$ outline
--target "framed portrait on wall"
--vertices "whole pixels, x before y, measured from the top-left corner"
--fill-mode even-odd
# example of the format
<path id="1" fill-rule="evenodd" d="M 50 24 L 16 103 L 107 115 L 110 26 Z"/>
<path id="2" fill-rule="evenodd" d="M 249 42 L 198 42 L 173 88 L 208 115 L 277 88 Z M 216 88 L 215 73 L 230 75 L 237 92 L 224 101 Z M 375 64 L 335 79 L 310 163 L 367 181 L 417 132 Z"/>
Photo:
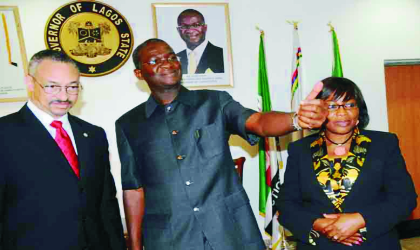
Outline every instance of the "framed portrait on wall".
<path id="1" fill-rule="evenodd" d="M 165 41 L 173 48 L 181 63 L 183 76 L 183 85 L 186 87 L 197 88 L 220 87 L 233 87 L 233 75 L 230 30 L 228 3 L 152 3 L 155 37 Z"/>
<path id="2" fill-rule="evenodd" d="M 0 6 L 0 84 L 0 102 L 5 102 L 24 101 L 28 99 L 28 94 L 24 80 L 25 75 L 27 71 L 27 60 L 18 10 L 18 6 Z"/>

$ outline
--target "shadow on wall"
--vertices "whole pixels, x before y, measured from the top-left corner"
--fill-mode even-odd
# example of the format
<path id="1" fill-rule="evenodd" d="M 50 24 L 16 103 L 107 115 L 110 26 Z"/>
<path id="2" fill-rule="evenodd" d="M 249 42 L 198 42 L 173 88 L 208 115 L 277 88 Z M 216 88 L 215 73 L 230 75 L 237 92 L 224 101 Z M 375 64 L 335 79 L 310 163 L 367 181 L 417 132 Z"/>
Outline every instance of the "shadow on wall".
<path id="1" fill-rule="evenodd" d="M 72 108 L 70 112 L 71 114 L 75 116 L 79 116 L 81 115 L 81 111 L 86 104 L 83 97 L 84 95 L 82 90 L 79 94 L 79 95 L 78 99 L 76 103 Z"/>

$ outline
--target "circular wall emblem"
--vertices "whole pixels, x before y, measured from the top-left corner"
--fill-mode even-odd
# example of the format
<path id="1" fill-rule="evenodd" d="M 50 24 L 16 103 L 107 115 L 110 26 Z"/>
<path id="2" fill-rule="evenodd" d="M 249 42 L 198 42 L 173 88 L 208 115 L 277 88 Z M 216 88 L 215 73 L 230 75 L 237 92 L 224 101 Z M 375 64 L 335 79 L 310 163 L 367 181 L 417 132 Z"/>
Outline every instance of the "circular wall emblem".
<path id="1" fill-rule="evenodd" d="M 133 36 L 131 28 L 125 18 L 116 10 L 110 6 L 96 1 L 75 1 L 60 7 L 50 17 L 45 28 L 45 42 L 48 49 L 63 51 L 69 56 L 76 61 L 83 76 L 100 76 L 108 74 L 120 68 L 127 60 L 130 56 L 133 46 Z"/>

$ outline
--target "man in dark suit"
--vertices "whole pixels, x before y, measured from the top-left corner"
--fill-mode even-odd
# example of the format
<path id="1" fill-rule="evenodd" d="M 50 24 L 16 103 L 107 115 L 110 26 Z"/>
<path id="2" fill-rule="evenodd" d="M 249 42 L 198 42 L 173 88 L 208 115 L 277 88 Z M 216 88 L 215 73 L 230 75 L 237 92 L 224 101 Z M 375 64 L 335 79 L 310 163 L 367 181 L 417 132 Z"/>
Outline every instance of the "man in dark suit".
<path id="1" fill-rule="evenodd" d="M 319 127 L 325 119 L 326 108 L 320 100 L 306 100 L 299 111 L 299 118 L 291 114 L 278 112 L 259 113 L 244 107 L 234 100 L 227 92 L 207 90 L 190 91 L 181 85 L 181 66 L 171 47 L 164 41 L 157 39 L 150 39 L 137 47 L 133 54 L 133 60 L 136 67 L 134 72 L 137 78 L 146 81 L 152 93 L 148 100 L 120 117 L 116 123 L 116 132 L 122 171 L 122 184 L 126 219 L 132 250 L 142 249 L 143 244 L 146 250 L 162 249 L 171 250 L 236 250 L 240 249 L 255 250 L 265 249 L 264 244 L 246 193 L 235 171 L 228 143 L 231 134 L 238 134 L 252 144 L 257 143 L 258 136 L 276 136 L 293 131 L 298 127 Z M 316 89 L 310 96 L 318 94 Z"/>
<path id="2" fill-rule="evenodd" d="M 196 10 L 192 9 L 187 9 L 180 13 L 177 20 L 178 24 L 177 30 L 186 44 L 187 48 L 176 54 L 180 59 L 182 66 L 182 74 L 188 74 L 219 73 L 224 73 L 223 49 L 212 44 L 206 39 L 207 25 L 205 22 L 204 16 Z"/>
<path id="3" fill-rule="evenodd" d="M 110 170 L 108 143 L 104 130 L 69 114 L 69 110 L 76 103 L 81 86 L 79 80 L 80 75 L 76 63 L 63 53 L 51 50 L 44 50 L 35 54 L 29 62 L 29 73 L 25 78 L 25 82 L 31 94 L 29 102 L 16 113 L 0 118 L 1 149 L 0 168 L 0 250 L 54 250 L 58 249 L 73 250 L 125 250 L 125 244 L 115 185 Z"/>

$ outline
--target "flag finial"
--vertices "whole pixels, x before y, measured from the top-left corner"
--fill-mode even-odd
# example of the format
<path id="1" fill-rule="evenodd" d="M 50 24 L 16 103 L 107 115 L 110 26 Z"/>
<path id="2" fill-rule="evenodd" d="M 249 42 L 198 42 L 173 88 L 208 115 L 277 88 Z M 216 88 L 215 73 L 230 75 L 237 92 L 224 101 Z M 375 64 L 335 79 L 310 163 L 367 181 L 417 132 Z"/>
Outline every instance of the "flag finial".
<path id="1" fill-rule="evenodd" d="M 297 30 L 298 30 L 298 27 L 299 21 L 291 21 L 287 20 L 287 23 L 291 24 L 292 26 L 293 24 L 294 29 Z"/>
<path id="2" fill-rule="evenodd" d="M 331 21 L 326 25 L 330 27 L 330 32 L 334 31 L 334 28 L 332 24 L 331 25 Z"/>
<path id="3" fill-rule="evenodd" d="M 264 31 L 263 30 L 258 27 L 260 26 L 256 26 L 256 28 L 260 33 L 260 34 L 264 36 Z"/>

